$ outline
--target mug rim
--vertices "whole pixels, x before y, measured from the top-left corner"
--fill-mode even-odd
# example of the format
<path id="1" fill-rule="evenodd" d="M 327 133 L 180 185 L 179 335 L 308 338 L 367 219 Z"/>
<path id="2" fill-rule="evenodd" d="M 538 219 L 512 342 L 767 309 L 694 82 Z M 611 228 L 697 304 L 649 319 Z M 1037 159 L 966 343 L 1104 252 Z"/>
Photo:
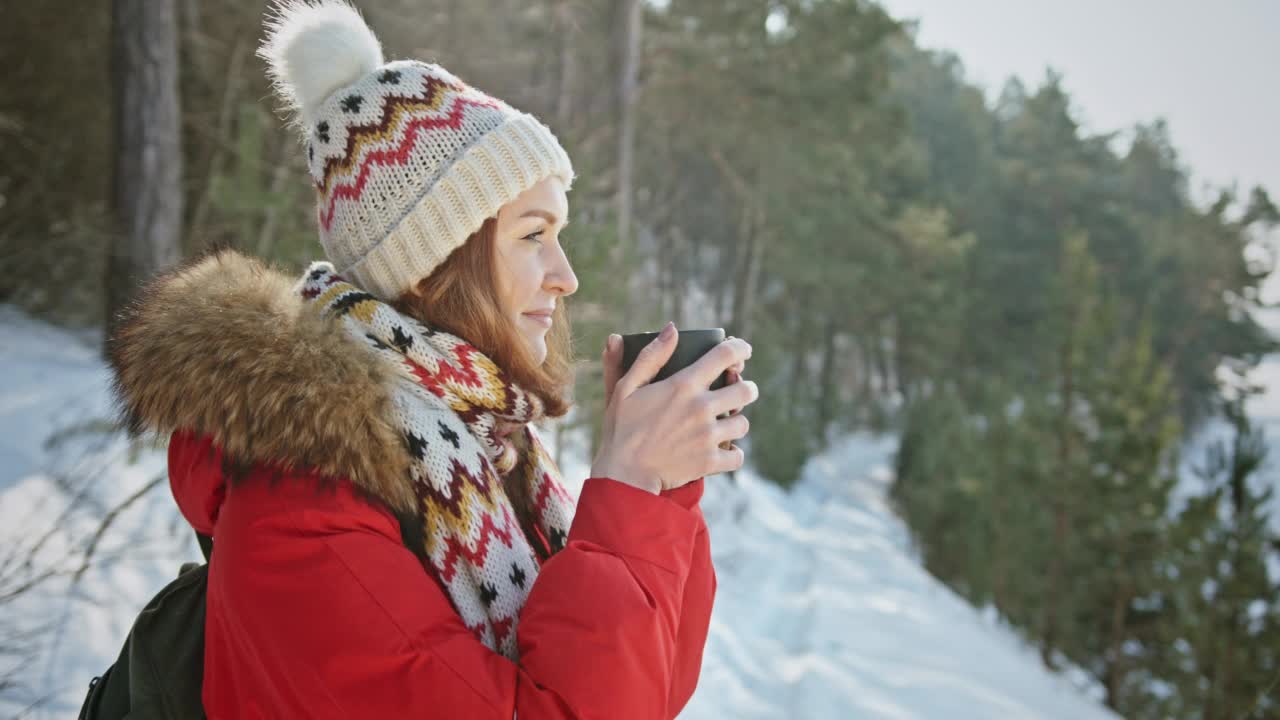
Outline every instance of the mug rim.
<path id="1" fill-rule="evenodd" d="M 724 327 L 713 327 L 711 328 L 704 328 L 682 329 L 677 330 L 678 334 L 691 333 L 689 334 L 700 333 L 706 333 L 725 332 Z M 655 336 L 659 335 L 661 331 L 649 331 L 651 332 L 630 333 L 620 334 L 622 338 L 631 337 Z"/>

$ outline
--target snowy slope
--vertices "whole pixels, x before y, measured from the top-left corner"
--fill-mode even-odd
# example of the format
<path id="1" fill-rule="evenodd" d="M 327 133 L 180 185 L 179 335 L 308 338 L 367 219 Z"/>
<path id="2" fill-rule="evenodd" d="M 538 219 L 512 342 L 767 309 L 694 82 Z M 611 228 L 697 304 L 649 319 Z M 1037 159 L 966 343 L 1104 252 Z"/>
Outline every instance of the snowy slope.
<path id="1" fill-rule="evenodd" d="M 1097 694 L 1085 680 L 1044 673 L 1033 650 L 928 575 L 911 552 L 904 528 L 886 505 L 887 465 L 894 444 L 888 438 L 852 437 L 810 462 L 798 487 L 789 495 L 749 472 L 709 478 L 704 510 L 710 524 L 719 588 L 700 686 L 682 718 L 1018 718 L 1114 718 L 1086 696 Z M 89 678 L 112 661 L 136 612 L 197 550 L 163 483 L 118 515 L 95 554 L 96 562 L 76 581 L 83 545 L 100 525 L 102 509 L 114 506 L 163 474 L 163 450 L 142 448 L 133 453 L 125 440 L 94 425 L 110 418 L 106 373 L 91 336 L 81 339 L 0 306 L 0 564 L 40 543 L 33 566 L 64 571 L 18 602 L 1 605 L 0 633 L 8 622 L 39 631 L 31 649 L 37 654 L 18 668 L 26 693 L 19 705 L 0 703 L 0 716 L 63 717 L 74 714 Z M 565 446 L 561 469 L 575 493 L 589 470 L 579 439 Z M 47 698 L 43 711 L 23 713 L 25 705 Z M 13 659 L 0 655 L 0 674 Z M 67 511 L 81 495 L 84 509 Z"/>
<path id="2" fill-rule="evenodd" d="M 86 547 L 100 527 L 105 513 L 163 474 L 166 464 L 162 450 L 144 449 L 137 453 L 116 433 L 103 430 L 113 418 L 107 390 L 108 371 L 98 356 L 97 337 L 71 334 L 26 318 L 9 307 L 0 306 L 0 599 L 17 584 L 50 572 L 54 575 L 14 602 L 0 603 L 0 648 L 13 637 L 7 631 L 15 625 L 36 632 L 28 653 L 16 656 L 0 652 L 0 678 L 14 665 L 20 667 L 20 704 L 0 702 L 0 717 L 73 717 L 90 679 L 114 660 L 136 613 L 157 590 L 175 576 L 182 562 L 199 556 L 192 533 L 179 516 L 166 487 L 158 487 L 117 515 L 93 552 L 94 563 L 77 579 Z M 43 713 L 21 714 L 25 707 L 42 701 L 48 703 Z M 30 569 L 15 568 L 14 559 L 29 559 Z"/>
<path id="3" fill-rule="evenodd" d="M 924 571 L 909 546 L 906 530 L 885 503 L 892 440 L 855 435 L 810 461 L 799 484 L 789 495 L 751 473 L 738 473 L 736 488 L 723 475 L 712 479 L 705 504 L 720 583 L 702 679 L 697 693 L 682 718 L 858 718 L 975 720 L 993 718 L 1086 720 L 1116 717 L 1078 690 L 1067 677 L 1048 674 L 1041 667 L 1036 652 Z M 1088 689 L 1093 686 L 1077 672 L 1073 680 Z"/>

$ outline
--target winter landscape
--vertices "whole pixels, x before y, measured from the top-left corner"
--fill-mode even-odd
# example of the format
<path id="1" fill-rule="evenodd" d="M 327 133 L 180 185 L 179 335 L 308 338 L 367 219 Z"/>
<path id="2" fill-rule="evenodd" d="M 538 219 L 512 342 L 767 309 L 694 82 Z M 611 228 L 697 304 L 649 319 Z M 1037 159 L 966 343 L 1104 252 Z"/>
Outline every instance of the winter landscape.
<path id="1" fill-rule="evenodd" d="M 885 502 L 893 439 L 852 435 L 808 463 L 802 480 L 789 494 L 750 471 L 710 478 L 704 502 L 719 584 L 699 688 L 681 718 L 819 718 L 1087 720 L 1116 717 L 1091 698 L 1097 691 L 1080 672 L 1052 675 L 1041 669 L 1036 653 L 988 613 L 973 608 L 921 568 L 902 525 Z M 36 584 L 6 605 L 0 627 L 8 636 L 28 638 L 22 654 L 3 658 L 21 691 L 0 712 L 4 717 L 61 718 L 75 714 L 90 679 L 113 661 L 137 612 L 186 562 L 199 559 L 199 551 L 167 488 L 164 450 L 134 448 L 113 430 L 107 371 L 91 335 L 77 335 L 47 325 L 8 307 L 0 309 L 0 564 L 4 595 Z M 567 446 L 562 471 L 576 493 L 589 468 L 585 458 Z M 105 521 L 102 509 L 121 507 L 95 545 L 93 540 Z"/>
<path id="2" fill-rule="evenodd" d="M 201 553 L 170 492 L 164 438 L 130 437 L 121 429 L 104 348 L 143 347 L 125 373 L 163 398 L 137 401 L 164 432 L 184 423 L 218 435 L 252 418 L 233 459 L 315 461 L 412 506 L 406 479 L 457 471 L 459 463 L 421 455 L 477 439 L 446 427 L 435 446 L 423 439 L 424 402 L 463 407 L 425 367 L 433 327 L 454 331 L 500 369 L 455 386 L 467 397 L 522 398 L 521 377 L 555 410 L 536 421 L 575 495 L 600 455 L 609 471 L 680 480 L 706 473 L 710 434 L 746 433 L 742 469 L 708 477 L 702 502 L 718 584 L 696 690 L 680 717 L 911 720 L 1269 720 L 1280 716 L 1280 432 L 1280 101 L 1270 89 L 1280 60 L 1280 4 L 997 0 L 109 0 L 10 4 L 0 32 L 0 502 L 0 718 L 74 717 L 91 679 L 112 662 L 141 607 Z M 661 329 L 668 320 L 681 330 L 720 329 L 754 347 L 743 375 L 759 392 L 737 418 L 705 412 L 715 400 L 691 385 L 649 388 L 650 404 L 607 401 L 608 337 Z M 438 619 L 457 609 L 481 639 L 515 657 L 512 629 L 536 583 L 468 531 L 495 526 L 488 494 L 449 524 L 430 524 L 435 548 L 487 567 L 443 576 L 454 603 L 423 606 Z M 256 702 L 420 705 L 378 692 L 351 664 L 305 654 L 316 685 L 280 681 L 257 652 L 217 651 L 207 661 L 241 679 L 208 683 L 207 712 L 234 717 Z M 580 649 L 544 701 L 583 706 L 662 679 L 646 661 L 606 668 Z M 241 634 L 293 649 L 316 637 L 298 605 L 245 593 L 259 612 L 210 616 L 271 620 Z M 535 522 L 554 546 L 568 522 L 567 497 L 505 486 L 536 547 Z M 674 653 L 672 686 L 687 689 L 701 633 L 679 631 L 673 644 L 641 631 L 636 652 Z M 644 587 L 696 614 L 710 588 L 668 568 Z M 405 648 L 400 623 L 347 625 L 373 663 Z M 298 308 L 325 304 L 383 363 L 368 366 Z M 397 687 L 491 707 L 510 697 L 449 680 Z M 260 573 L 271 591 L 315 594 L 265 562 L 224 565 Z M 659 519 L 610 513 L 656 534 L 684 512 L 656 503 Z M 199 276 L 167 273 L 212 254 L 243 256 Z M 517 431 L 540 402 L 499 405 L 530 414 L 472 432 Z M 413 375 L 388 406 L 372 380 Z M 585 572 L 541 588 L 577 598 Z M 582 606 L 562 627 L 626 605 Z M 451 513 L 465 493 L 448 493 L 427 511 Z M 383 569 L 377 559 L 340 564 L 337 573 Z M 363 528 L 358 502 L 335 516 Z M 363 428 L 384 442 L 342 444 Z M 354 698 L 336 699 L 339 666 Z M 662 692 L 636 691 L 636 702 L 662 703 Z M 494 443 L 490 460 L 521 468 Z M 614 675 L 610 692 L 583 668 Z M 147 352 L 178 345 L 175 363 Z M 185 393 L 182 378 L 219 391 Z M 136 323 L 140 296 L 155 322 Z M 369 608 L 381 596 L 352 591 Z"/>

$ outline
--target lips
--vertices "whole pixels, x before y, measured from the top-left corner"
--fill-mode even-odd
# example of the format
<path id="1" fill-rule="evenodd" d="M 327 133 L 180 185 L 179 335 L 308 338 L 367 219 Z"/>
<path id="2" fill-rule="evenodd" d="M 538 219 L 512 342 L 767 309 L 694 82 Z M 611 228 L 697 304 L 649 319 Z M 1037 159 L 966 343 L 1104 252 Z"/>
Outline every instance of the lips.
<path id="1" fill-rule="evenodd" d="M 524 313 L 524 316 L 547 327 L 551 327 L 552 323 L 551 311 L 536 311 L 538 312 Z"/>

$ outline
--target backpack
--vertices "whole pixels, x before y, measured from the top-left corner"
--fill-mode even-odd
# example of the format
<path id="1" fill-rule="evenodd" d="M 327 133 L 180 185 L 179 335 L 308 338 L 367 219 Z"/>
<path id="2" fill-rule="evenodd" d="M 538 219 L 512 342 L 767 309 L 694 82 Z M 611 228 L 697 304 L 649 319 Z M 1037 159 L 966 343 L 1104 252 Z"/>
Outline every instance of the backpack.
<path id="1" fill-rule="evenodd" d="M 205 615 L 209 563 L 212 553 L 212 537 L 196 534 L 205 563 L 183 563 L 177 577 L 162 589 L 141 611 L 127 636 L 117 660 L 100 675 L 92 678 L 78 720 L 128 720 L 193 719 L 205 717 L 202 701 Z M 397 512 L 402 542 L 425 562 L 424 534 L 421 521 Z"/>
<path id="2" fill-rule="evenodd" d="M 142 610 L 131 629 L 117 660 L 100 675 L 92 679 L 78 718 L 82 720 L 99 720 L 167 718 L 203 718 L 202 692 L 205 604 L 209 560 L 212 550 L 212 538 L 196 533 L 206 563 L 184 563 L 177 578 L 164 587 Z"/>

